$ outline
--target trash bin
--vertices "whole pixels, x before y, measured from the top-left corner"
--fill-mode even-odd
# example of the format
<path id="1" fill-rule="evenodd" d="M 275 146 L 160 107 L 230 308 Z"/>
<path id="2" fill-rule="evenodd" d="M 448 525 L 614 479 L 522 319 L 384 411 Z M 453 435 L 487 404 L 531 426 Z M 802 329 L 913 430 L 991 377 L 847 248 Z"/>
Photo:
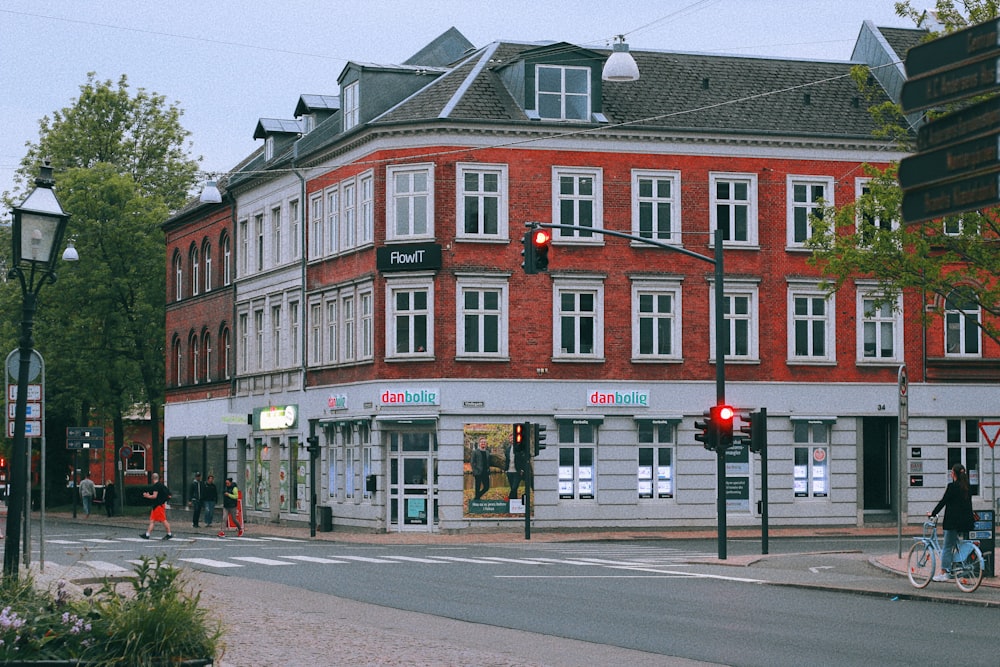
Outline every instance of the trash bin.
<path id="1" fill-rule="evenodd" d="M 322 532 L 333 532 L 333 521 L 332 508 L 328 506 L 318 506 L 319 516 L 319 523 L 318 530 Z"/>

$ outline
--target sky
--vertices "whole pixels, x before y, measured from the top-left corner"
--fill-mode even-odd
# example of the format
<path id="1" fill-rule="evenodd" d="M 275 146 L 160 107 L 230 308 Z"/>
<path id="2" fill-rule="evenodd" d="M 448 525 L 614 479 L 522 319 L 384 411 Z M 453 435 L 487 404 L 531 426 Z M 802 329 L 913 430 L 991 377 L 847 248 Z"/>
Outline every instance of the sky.
<path id="1" fill-rule="evenodd" d="M 474 0 L 356 0 L 350 3 L 333 0 L 59 0 L 0 0 L 0 192 L 14 190 L 14 171 L 26 152 L 25 143 L 38 141 L 38 120 L 72 104 L 91 71 L 97 79 L 117 81 L 124 73 L 133 92 L 141 88 L 163 96 L 183 109 L 182 124 L 191 132 L 189 150 L 207 174 L 226 172 L 261 144 L 252 136 L 259 118 L 292 118 L 300 94 L 339 94 L 336 80 L 348 61 L 399 64 L 453 26 L 478 48 L 494 41 L 563 41 L 594 48 L 609 48 L 616 35 L 623 34 L 632 49 L 769 56 L 848 61 L 863 21 L 870 20 L 879 26 L 914 27 L 911 21 L 894 15 L 895 0 L 511 0 L 486 3 Z M 913 0 L 914 7 L 931 6 L 933 0 Z"/>

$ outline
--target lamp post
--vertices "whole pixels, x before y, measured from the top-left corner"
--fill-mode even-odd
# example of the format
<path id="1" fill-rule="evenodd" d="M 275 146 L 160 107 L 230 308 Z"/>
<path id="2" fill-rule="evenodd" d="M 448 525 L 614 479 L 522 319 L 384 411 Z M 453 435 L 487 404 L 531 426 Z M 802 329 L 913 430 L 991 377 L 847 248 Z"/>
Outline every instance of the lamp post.
<path id="1" fill-rule="evenodd" d="M 17 277 L 21 286 L 23 305 L 19 349 L 19 359 L 10 488 L 4 552 L 4 576 L 18 578 L 22 515 L 27 516 L 26 492 L 29 469 L 25 432 L 27 405 L 27 389 L 33 345 L 34 316 L 37 309 L 37 296 L 42 286 L 55 281 L 55 265 L 69 216 L 61 207 L 52 189 L 54 183 L 51 166 L 47 162 L 41 167 L 33 190 L 18 207 L 13 207 L 11 267 L 9 278 Z"/>

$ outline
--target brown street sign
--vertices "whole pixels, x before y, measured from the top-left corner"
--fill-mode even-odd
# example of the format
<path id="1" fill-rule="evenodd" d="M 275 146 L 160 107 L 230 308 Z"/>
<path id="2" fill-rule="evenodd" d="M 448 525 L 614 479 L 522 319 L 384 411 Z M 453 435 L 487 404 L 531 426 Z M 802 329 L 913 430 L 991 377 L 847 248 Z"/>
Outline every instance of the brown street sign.
<path id="1" fill-rule="evenodd" d="M 1000 136 L 996 134 L 980 137 L 932 151 L 920 153 L 903 159 L 900 163 L 898 173 L 899 184 L 905 190 L 942 182 L 985 171 L 1000 171 Z"/>
<path id="2" fill-rule="evenodd" d="M 1000 96 L 992 98 L 965 108 L 924 124 L 918 129 L 917 151 L 929 151 L 979 136 L 1000 131 Z"/>
<path id="3" fill-rule="evenodd" d="M 1000 55 L 1000 19 L 993 19 L 935 39 L 912 48 L 907 52 L 905 63 L 907 77 L 912 78 L 943 68 L 963 64 L 967 61 L 978 59 L 991 55 Z"/>
<path id="4" fill-rule="evenodd" d="M 935 219 L 943 216 L 978 210 L 1000 204 L 1000 173 L 984 173 L 945 183 L 904 191 L 902 205 L 902 215 L 905 223 L 912 223 Z"/>
<path id="5" fill-rule="evenodd" d="M 961 65 L 955 68 L 934 72 L 917 78 L 909 79 L 904 83 L 901 94 L 901 104 L 903 112 L 907 113 L 958 101 L 980 94 L 1000 89 L 1000 76 L 998 76 L 1000 58 L 992 57 Z"/>

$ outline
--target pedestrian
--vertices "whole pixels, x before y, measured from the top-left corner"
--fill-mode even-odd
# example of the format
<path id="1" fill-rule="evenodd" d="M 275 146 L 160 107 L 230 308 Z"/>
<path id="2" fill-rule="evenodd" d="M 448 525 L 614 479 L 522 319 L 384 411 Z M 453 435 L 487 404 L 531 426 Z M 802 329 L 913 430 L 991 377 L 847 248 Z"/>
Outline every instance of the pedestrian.
<path id="1" fill-rule="evenodd" d="M 237 509 L 239 498 L 239 490 L 232 477 L 225 479 L 225 488 L 223 492 L 223 530 L 219 530 L 218 537 L 225 537 L 224 527 L 228 518 L 236 526 L 238 531 L 237 536 L 242 536 L 244 532 L 242 520 Z"/>
<path id="2" fill-rule="evenodd" d="M 214 482 L 214 475 L 209 474 L 203 487 L 202 492 L 202 506 L 203 504 L 202 516 L 206 527 L 211 526 L 214 513 L 214 508 L 218 499 L 218 489 Z"/>
<path id="3" fill-rule="evenodd" d="M 193 527 L 198 528 L 202 511 L 203 489 L 203 485 L 200 472 L 196 472 L 190 488 L 188 502 L 189 508 L 193 511 L 192 522 Z"/>
<path id="4" fill-rule="evenodd" d="M 967 471 L 961 463 L 957 463 L 952 466 L 950 473 L 951 479 L 942 498 L 932 511 L 928 513 L 928 517 L 936 517 L 941 509 L 946 509 L 943 522 L 944 538 L 941 561 L 941 571 L 933 577 L 933 581 L 943 581 L 954 578 L 950 573 L 954 553 L 959 537 L 966 538 L 969 531 L 974 528 L 974 517 Z"/>
<path id="5" fill-rule="evenodd" d="M 104 501 L 107 517 L 112 518 L 114 515 L 114 505 L 117 498 L 116 488 L 113 481 L 108 481 L 105 486 Z"/>
<path id="6" fill-rule="evenodd" d="M 143 497 L 153 501 L 153 507 L 150 513 L 150 519 L 148 527 L 145 533 L 139 535 L 145 539 L 149 539 L 154 527 L 154 523 L 163 523 L 166 533 L 162 540 L 168 540 L 172 538 L 172 531 L 168 520 L 167 519 L 165 506 L 171 495 L 169 489 L 161 482 L 158 473 L 153 473 L 151 477 L 153 484 L 150 490 L 143 493 Z"/>
<path id="7" fill-rule="evenodd" d="M 96 492 L 96 486 L 89 476 L 89 472 L 84 472 L 83 480 L 79 484 L 79 490 L 82 501 L 84 516 L 89 519 L 91 512 L 93 502 Z"/>

